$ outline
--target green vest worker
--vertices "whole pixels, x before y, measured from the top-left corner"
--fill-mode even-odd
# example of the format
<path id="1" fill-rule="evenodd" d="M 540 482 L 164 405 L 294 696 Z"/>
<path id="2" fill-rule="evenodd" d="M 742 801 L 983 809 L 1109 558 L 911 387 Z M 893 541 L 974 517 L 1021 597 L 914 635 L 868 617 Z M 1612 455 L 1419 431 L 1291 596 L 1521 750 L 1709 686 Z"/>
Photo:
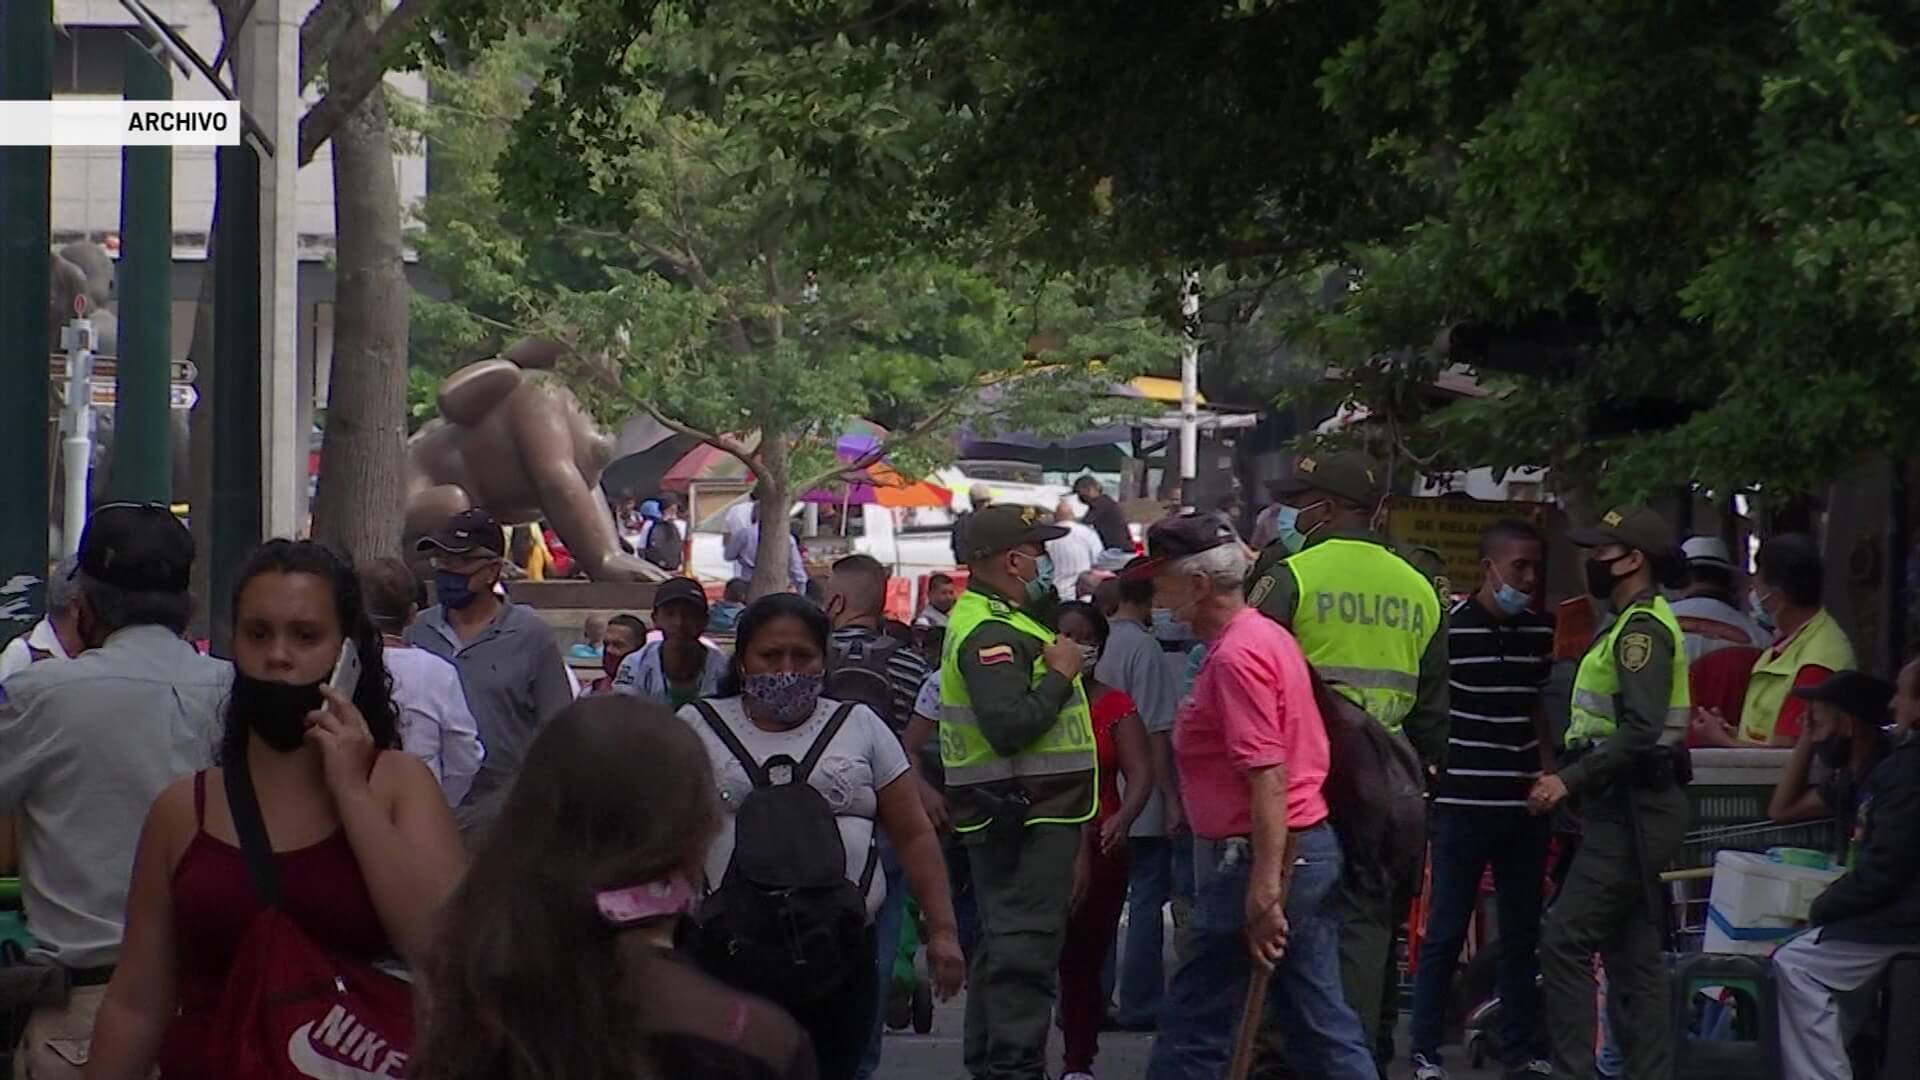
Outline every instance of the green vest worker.
<path id="1" fill-rule="evenodd" d="M 1077 643 L 1056 637 L 1035 615 L 1055 602 L 1052 576 L 1043 545 L 1067 532 L 1043 521 L 1037 509 L 1006 505 L 976 511 L 965 534 L 971 583 L 950 611 L 941 674 L 940 741 L 951 823 L 967 848 L 983 934 L 972 959 L 965 1018 L 964 1062 L 974 1080 L 1044 1080 L 1054 984 L 1069 910 L 1081 826 L 1096 810 L 1096 755 L 1088 705 L 1080 684 L 1081 656 Z"/>
<path id="2" fill-rule="evenodd" d="M 1672 1075 L 1671 1023 L 1656 876 L 1678 852 L 1687 828 L 1688 806 L 1675 765 L 1688 725 L 1689 693 L 1683 633 L 1667 602 L 1654 591 L 1660 575 L 1678 559 L 1672 530 L 1657 514 L 1641 506 L 1609 511 L 1597 527 L 1573 531 L 1569 539 L 1590 551 L 1586 565 L 1588 591 L 1619 615 L 1587 651 L 1575 679 L 1566 753 L 1560 771 L 1537 780 L 1528 799 L 1535 813 L 1546 813 L 1572 794 L 1584 819 L 1584 838 L 1544 931 L 1539 951 L 1556 1077 L 1591 1078 L 1594 1068 L 1592 957 L 1602 955 L 1622 1022 L 1614 1029 L 1626 1055 L 1626 1076 L 1663 1077 Z"/>
<path id="3" fill-rule="evenodd" d="M 1293 476 L 1278 486 L 1283 502 L 1276 520 L 1278 539 L 1262 553 L 1249 579 L 1248 603 L 1292 631 L 1309 662 L 1328 684 L 1390 730 L 1407 737 L 1431 775 L 1442 764 L 1448 739 L 1449 670 L 1442 609 L 1433 580 L 1387 547 L 1370 531 L 1370 520 L 1381 497 L 1378 466 L 1364 453 L 1345 452 L 1299 458 Z M 1385 988 L 1398 980 L 1391 949 L 1396 929 L 1406 921 L 1412 897 L 1367 895 L 1348 885 L 1342 892 L 1341 960 L 1344 990 L 1382 1067 L 1390 1058 L 1399 1002 Z"/>

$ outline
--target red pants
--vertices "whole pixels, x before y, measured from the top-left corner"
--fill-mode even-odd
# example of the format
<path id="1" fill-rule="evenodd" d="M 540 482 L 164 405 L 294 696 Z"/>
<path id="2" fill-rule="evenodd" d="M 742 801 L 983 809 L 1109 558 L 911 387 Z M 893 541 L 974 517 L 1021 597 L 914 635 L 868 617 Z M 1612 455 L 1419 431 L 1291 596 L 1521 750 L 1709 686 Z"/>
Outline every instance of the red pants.
<path id="1" fill-rule="evenodd" d="M 1102 973 L 1108 949 L 1115 937 L 1120 914 L 1125 905 L 1128 879 L 1126 853 L 1123 845 L 1111 855 L 1094 854 L 1084 897 L 1069 919 L 1061 952 L 1059 1005 L 1064 1046 L 1064 1073 L 1090 1072 L 1098 1047 L 1098 1034 L 1108 1007 L 1102 987 Z"/>

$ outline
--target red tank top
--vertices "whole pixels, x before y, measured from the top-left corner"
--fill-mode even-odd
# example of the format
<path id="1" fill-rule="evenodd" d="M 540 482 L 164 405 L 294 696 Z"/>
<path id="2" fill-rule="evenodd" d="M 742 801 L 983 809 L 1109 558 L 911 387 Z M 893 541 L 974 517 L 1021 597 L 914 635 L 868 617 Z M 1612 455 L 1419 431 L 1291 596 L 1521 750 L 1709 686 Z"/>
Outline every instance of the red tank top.
<path id="1" fill-rule="evenodd" d="M 172 888 L 177 1012 L 165 1035 L 158 1063 L 164 1077 L 200 1077 L 207 1074 L 205 1055 L 213 1019 L 232 963 L 244 935 L 264 906 L 255 891 L 244 856 L 239 848 L 211 836 L 204 826 L 205 771 L 193 779 L 197 830 L 174 870 Z M 316 944 L 342 955 L 372 961 L 393 953 L 344 830 L 338 830 L 317 844 L 275 854 L 287 913 Z"/>

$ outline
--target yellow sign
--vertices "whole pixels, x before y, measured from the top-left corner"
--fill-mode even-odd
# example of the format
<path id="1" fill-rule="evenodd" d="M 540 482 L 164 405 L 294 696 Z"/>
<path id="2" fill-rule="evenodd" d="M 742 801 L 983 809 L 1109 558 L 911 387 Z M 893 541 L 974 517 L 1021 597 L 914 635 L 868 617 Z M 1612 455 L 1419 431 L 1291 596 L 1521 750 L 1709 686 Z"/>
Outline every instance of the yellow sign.
<path id="1" fill-rule="evenodd" d="M 1387 536 L 1402 556 L 1411 556 L 1416 548 L 1427 547 L 1439 552 L 1450 591 L 1464 594 L 1478 589 L 1481 579 L 1479 547 L 1482 531 L 1504 518 L 1524 521 L 1544 529 L 1545 504 L 1526 502 L 1494 502 L 1465 499 L 1396 496 L 1387 500 Z"/>

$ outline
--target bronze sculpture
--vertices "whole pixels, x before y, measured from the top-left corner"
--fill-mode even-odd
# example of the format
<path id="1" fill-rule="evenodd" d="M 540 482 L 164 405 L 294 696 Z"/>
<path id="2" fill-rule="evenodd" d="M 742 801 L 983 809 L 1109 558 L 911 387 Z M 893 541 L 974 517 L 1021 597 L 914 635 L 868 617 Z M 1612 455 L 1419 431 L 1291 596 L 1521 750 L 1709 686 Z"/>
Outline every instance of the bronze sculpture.
<path id="1" fill-rule="evenodd" d="M 546 521 L 591 580 L 658 582 L 670 577 L 666 571 L 623 550 L 609 507 L 598 491 L 599 478 L 615 453 L 615 440 L 599 430 L 572 392 L 551 371 L 563 347 L 547 339 L 524 339 L 497 358 L 469 364 L 444 378 L 438 394 L 438 416 L 409 438 L 406 465 L 406 517 L 403 550 L 412 552 L 415 541 L 454 513 L 472 506 L 483 506 L 506 525 Z"/>

